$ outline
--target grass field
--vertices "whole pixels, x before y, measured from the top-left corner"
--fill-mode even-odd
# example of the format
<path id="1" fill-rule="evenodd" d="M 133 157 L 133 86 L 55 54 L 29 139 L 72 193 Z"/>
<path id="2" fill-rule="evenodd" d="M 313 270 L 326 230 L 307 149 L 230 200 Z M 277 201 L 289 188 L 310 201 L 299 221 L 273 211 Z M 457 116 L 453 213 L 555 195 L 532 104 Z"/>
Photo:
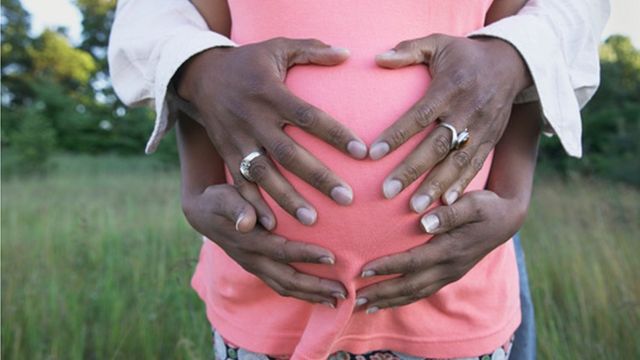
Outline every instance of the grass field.
<path id="1" fill-rule="evenodd" d="M 3 359 L 211 359 L 210 335 L 203 306 L 189 286 L 190 275 L 195 264 L 201 240 L 187 225 L 180 210 L 177 172 L 158 169 L 152 159 L 66 157 L 59 159 L 58 170 L 43 178 L 11 178 L 2 180 L 2 346 Z M 640 190 L 631 188 L 579 179 L 566 183 L 547 178 L 538 179 L 529 218 L 522 233 L 537 313 L 540 359 L 640 359 L 640 204 Z"/>

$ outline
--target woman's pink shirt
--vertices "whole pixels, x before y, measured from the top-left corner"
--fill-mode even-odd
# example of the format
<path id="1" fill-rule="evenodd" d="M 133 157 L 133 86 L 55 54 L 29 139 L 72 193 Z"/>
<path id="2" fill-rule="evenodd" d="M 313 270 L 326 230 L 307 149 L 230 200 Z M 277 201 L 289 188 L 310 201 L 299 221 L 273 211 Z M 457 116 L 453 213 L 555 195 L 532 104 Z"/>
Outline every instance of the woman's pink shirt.
<path id="1" fill-rule="evenodd" d="M 382 256 L 402 252 L 425 243 L 430 239 L 419 227 L 419 216 L 409 210 L 409 198 L 420 182 L 414 183 L 392 200 L 384 199 L 381 188 L 385 178 L 424 137 L 424 133 L 416 136 L 384 159 L 356 161 L 298 128 L 288 127 L 287 133 L 351 185 L 355 195 L 352 206 L 340 206 L 284 169 L 279 169 L 318 211 L 318 222 L 310 227 L 301 225 L 264 194 L 279 221 L 275 232 L 289 239 L 317 244 L 331 250 L 336 256 L 336 265 L 293 264 L 301 272 L 341 281 L 350 293 L 347 300 L 339 301 L 336 309 L 279 295 L 258 278 L 244 270 L 211 241 L 204 242 L 192 284 L 205 303 L 210 322 L 229 342 L 255 352 L 273 354 L 289 354 L 295 359 L 321 359 L 338 350 L 360 353 L 378 349 L 394 350 L 420 357 L 455 358 L 480 355 L 492 351 L 507 341 L 520 323 L 518 278 L 513 246 L 510 240 L 489 254 L 461 279 L 445 287 L 434 295 L 406 306 L 367 314 L 361 309 L 354 310 L 356 290 L 390 277 L 359 278 L 363 265 Z M 405 0 L 383 1 L 357 0 L 229 0 L 233 21 L 232 39 L 240 45 L 282 36 L 292 38 L 317 38 L 328 44 L 349 49 L 352 55 L 344 64 L 334 67 L 296 66 L 289 73 L 285 82 L 293 93 L 327 112 L 353 130 L 368 144 L 423 96 L 430 80 L 426 66 L 415 66 L 399 70 L 388 70 L 377 67 L 373 58 L 404 40 L 439 33 L 462 36 L 482 26 L 491 0 Z M 491 161 L 491 156 L 467 190 L 484 189 Z"/>

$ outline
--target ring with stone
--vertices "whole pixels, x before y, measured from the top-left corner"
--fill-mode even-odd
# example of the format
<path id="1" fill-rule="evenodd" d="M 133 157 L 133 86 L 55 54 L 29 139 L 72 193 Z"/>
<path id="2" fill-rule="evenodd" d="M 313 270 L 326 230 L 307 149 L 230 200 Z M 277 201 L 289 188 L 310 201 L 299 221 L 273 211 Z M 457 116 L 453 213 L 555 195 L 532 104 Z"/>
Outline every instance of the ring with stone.
<path id="1" fill-rule="evenodd" d="M 250 153 L 241 160 L 240 165 L 240 172 L 243 177 L 248 181 L 253 182 L 255 182 L 255 180 L 251 175 L 251 170 L 250 172 L 251 165 L 253 160 L 260 156 L 264 155 L 263 152 L 257 150 Z"/>

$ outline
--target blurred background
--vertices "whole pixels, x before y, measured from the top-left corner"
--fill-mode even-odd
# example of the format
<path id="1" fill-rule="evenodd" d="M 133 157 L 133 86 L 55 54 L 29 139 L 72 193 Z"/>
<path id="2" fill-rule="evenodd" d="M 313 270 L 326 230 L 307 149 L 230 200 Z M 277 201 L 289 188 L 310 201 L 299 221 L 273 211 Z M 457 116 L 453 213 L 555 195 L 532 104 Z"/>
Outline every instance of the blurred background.
<path id="1" fill-rule="evenodd" d="M 177 152 L 173 134 L 163 141 L 157 154 L 143 156 L 144 145 L 153 125 L 153 114 L 147 109 L 128 109 L 117 100 L 110 84 L 106 60 L 106 51 L 115 0 L 1 0 L 1 47 L 2 257 L 1 357 L 8 359 L 133 359 L 164 358 L 187 359 L 211 358 L 210 331 L 202 303 L 188 285 L 202 240 L 185 222 L 180 208 Z M 636 23 L 640 8 L 638 0 L 614 0 L 612 15 L 600 49 L 602 80 L 600 90 L 584 110 L 583 159 L 568 158 L 555 138 L 543 140 L 530 214 L 522 234 L 536 309 L 540 359 L 640 359 L 640 223 L 640 26 Z"/>

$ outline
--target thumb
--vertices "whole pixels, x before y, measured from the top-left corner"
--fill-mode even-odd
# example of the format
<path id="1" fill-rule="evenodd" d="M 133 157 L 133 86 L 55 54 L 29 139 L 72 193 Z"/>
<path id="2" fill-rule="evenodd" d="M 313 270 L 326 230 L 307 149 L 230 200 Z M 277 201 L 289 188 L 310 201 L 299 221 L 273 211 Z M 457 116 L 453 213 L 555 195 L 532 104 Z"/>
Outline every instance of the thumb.
<path id="1" fill-rule="evenodd" d="M 288 59 L 288 67 L 295 65 L 313 64 L 317 65 L 330 66 L 337 65 L 347 60 L 350 54 L 348 49 L 330 46 L 318 40 L 312 39 L 285 39 L 286 52 Z"/>
<path id="2" fill-rule="evenodd" d="M 442 234 L 466 224 L 473 222 L 480 221 L 482 217 L 482 205 L 495 195 L 488 191 L 474 191 L 465 194 L 459 200 L 452 204 L 447 206 L 444 205 L 436 207 L 434 210 L 422 217 L 421 224 L 425 232 L 432 234 Z"/>
<path id="3" fill-rule="evenodd" d="M 386 68 L 395 69 L 417 64 L 428 63 L 438 48 L 438 40 L 441 35 L 435 34 L 423 38 L 408 40 L 401 42 L 392 49 L 384 53 L 377 55 L 375 60 L 378 66 Z"/>
<path id="4" fill-rule="evenodd" d="M 236 230 L 243 233 L 252 231 L 255 227 L 257 219 L 255 208 L 249 202 L 244 199 L 235 187 L 226 184 L 224 185 L 210 186 L 206 191 L 211 196 L 212 200 L 213 211 L 215 214 L 223 217 L 234 223 Z"/>

